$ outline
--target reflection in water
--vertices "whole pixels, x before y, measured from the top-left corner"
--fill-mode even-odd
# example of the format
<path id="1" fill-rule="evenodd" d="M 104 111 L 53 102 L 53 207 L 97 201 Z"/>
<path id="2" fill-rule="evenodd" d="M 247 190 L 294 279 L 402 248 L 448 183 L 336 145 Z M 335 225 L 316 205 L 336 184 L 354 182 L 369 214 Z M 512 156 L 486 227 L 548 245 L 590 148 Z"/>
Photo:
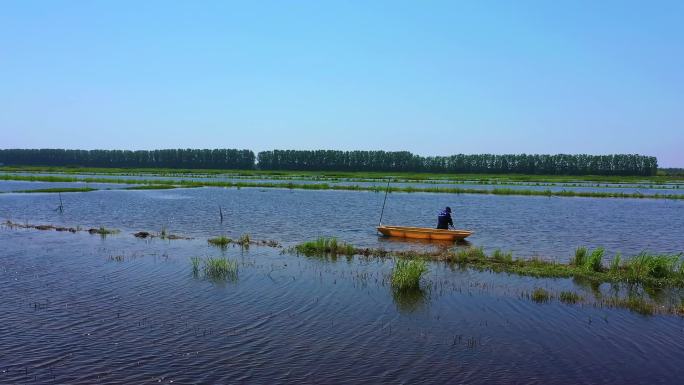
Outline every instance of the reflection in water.
<path id="1" fill-rule="evenodd" d="M 396 306 L 397 310 L 403 313 L 412 313 L 422 308 L 428 304 L 429 296 L 427 292 L 421 288 L 415 288 L 413 289 L 409 289 L 399 290 L 393 289 L 392 292 L 393 299 Z"/>
<path id="2" fill-rule="evenodd" d="M 390 249 L 405 248 L 413 246 L 420 247 L 427 249 L 445 251 L 456 248 L 467 248 L 472 246 L 471 242 L 464 240 L 459 240 L 455 242 L 452 241 L 436 240 L 416 239 L 380 236 L 378 238 L 379 247 Z"/>

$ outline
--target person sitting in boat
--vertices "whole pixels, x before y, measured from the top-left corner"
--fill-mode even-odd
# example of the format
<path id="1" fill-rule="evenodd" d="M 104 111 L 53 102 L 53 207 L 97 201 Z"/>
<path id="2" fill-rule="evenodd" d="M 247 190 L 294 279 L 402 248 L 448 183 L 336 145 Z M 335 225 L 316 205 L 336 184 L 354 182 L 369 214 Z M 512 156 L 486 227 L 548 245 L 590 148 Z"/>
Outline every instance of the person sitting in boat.
<path id="1" fill-rule="evenodd" d="M 451 215 L 451 208 L 447 206 L 444 210 L 440 211 L 438 215 L 438 222 L 437 229 L 448 229 L 450 225 L 452 227 L 453 227 L 453 223 Z"/>

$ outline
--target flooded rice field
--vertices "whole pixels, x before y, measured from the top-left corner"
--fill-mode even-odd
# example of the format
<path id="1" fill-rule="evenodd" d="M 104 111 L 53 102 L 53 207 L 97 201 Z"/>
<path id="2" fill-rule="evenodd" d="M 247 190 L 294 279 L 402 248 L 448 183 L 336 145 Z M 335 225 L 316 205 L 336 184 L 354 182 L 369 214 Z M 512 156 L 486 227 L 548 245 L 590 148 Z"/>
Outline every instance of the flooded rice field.
<path id="1" fill-rule="evenodd" d="M 596 285 L 567 278 L 543 279 L 465 269 L 442 263 L 430 262 L 420 290 L 403 293 L 392 289 L 389 282 L 394 260 L 358 257 L 318 258 L 289 253 L 286 247 L 320 236 L 333 236 L 361 247 L 381 247 L 390 249 L 429 248 L 426 244 L 391 241 L 376 234 L 383 193 L 245 188 L 196 188 L 192 189 L 127 191 L 117 190 L 62 194 L 64 212 L 57 211 L 57 194 L 0 194 L 0 219 L 17 222 L 120 229 L 120 233 L 108 236 L 4 227 L 0 228 L 0 337 L 0 383 L 419 383 L 498 383 L 553 384 L 582 383 L 678 384 L 684 374 L 681 344 L 684 339 L 684 317 L 663 314 L 649 315 L 605 305 L 605 299 L 626 288 L 608 284 Z M 469 243 L 490 250 L 501 248 L 523 257 L 540 256 L 567 261 L 577 246 L 605 247 L 609 253 L 636 254 L 644 249 L 663 254 L 684 252 L 684 202 L 670 200 L 573 198 L 412 193 L 392 193 L 388 198 L 382 223 L 433 227 L 438 209 L 451 205 L 457 226 L 475 231 Z M 215 280 L 193 271 L 191 259 L 221 257 L 237 264 L 229 279 Z M 211 247 L 206 238 L 223 234 L 234 237 L 247 233 L 255 239 L 273 239 L 285 247 Z M 163 230 L 195 238 L 190 240 L 136 239 L 131 232 Z M 578 293 L 588 300 L 574 304 L 560 303 L 557 295 L 566 289 Z M 534 302 L 529 294 L 539 287 L 552 293 L 552 299 Z M 656 301 L 669 302 L 667 291 L 648 293 Z"/>

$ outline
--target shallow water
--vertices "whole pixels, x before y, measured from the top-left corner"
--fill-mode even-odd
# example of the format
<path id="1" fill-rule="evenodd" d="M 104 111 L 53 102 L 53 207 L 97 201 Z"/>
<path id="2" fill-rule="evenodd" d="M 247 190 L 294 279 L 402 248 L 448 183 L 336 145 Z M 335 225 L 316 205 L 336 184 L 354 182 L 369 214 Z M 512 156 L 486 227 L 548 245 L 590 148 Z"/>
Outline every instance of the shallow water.
<path id="1" fill-rule="evenodd" d="M 321 236 L 334 236 L 361 247 L 410 248 L 425 248 L 425 244 L 401 242 L 380 237 L 374 230 L 378 223 L 384 194 L 369 192 L 241 188 L 197 188 L 191 189 L 125 191 L 118 190 L 62 194 L 65 209 L 63 214 L 56 212 L 57 198 L 54 194 L 0 194 L 0 218 L 25 223 L 114 228 L 127 232 L 140 231 L 160 231 L 163 227 L 174 233 L 203 238 L 223 234 L 234 237 L 247 233 L 256 239 L 267 239 L 290 245 Z M 497 248 L 513 251 L 516 256 L 527 257 L 535 255 L 566 261 L 577 246 L 606 247 L 608 254 L 620 252 L 624 255 L 633 255 L 645 250 L 656 253 L 675 253 L 684 252 L 684 223 L 684 201 L 635 199 L 569 198 L 464 194 L 394 193 L 389 195 L 382 222 L 386 224 L 433 227 L 438 210 L 448 205 L 453 208 L 456 226 L 474 231 L 468 242 L 490 251 Z M 219 220 L 219 205 L 224 215 L 223 224 Z"/>
<path id="2" fill-rule="evenodd" d="M 284 383 L 485 383 L 565 384 L 584 383 L 676 384 L 684 374 L 681 364 L 681 341 L 684 336 L 684 319 L 672 316 L 643 316 L 626 311 L 584 305 L 538 304 L 522 297 L 523 291 L 538 287 L 584 290 L 569 280 L 542 280 L 454 269 L 433 262 L 421 293 L 407 296 L 394 295 L 386 281 L 393 262 L 355 258 L 330 261 L 301 257 L 265 247 L 229 248 L 223 252 L 207 246 L 205 240 L 185 241 L 138 240 L 126 233 L 105 238 L 91 235 L 4 229 L 0 231 L 0 303 L 2 347 L 0 351 L 0 383 Z M 214 282 L 192 275 L 189 259 L 193 255 L 223 255 L 240 262 L 236 281 Z"/>
<path id="3" fill-rule="evenodd" d="M 94 183 L 76 182 L 43 182 L 21 181 L 0 181 L 0 192 L 8 192 L 17 191 L 34 190 L 50 188 L 77 188 L 88 187 L 97 189 L 118 188 L 124 188 L 131 187 L 131 185 L 125 184 Z"/>

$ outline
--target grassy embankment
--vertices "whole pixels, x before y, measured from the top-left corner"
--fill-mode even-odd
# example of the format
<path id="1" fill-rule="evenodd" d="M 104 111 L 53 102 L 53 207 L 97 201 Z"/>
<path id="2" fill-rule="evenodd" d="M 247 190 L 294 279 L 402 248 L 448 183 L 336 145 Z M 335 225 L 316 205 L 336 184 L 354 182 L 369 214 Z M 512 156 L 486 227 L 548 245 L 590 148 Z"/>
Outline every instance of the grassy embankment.
<path id="1" fill-rule="evenodd" d="M 146 185 L 145 189 L 154 188 L 150 186 L 163 186 L 167 188 L 179 187 L 183 188 L 194 187 L 242 187 L 318 190 L 366 191 L 379 192 L 384 191 L 385 187 L 379 186 L 338 185 L 323 183 L 298 184 L 294 183 L 244 182 L 212 181 L 168 180 L 151 180 L 116 178 L 99 178 L 88 177 L 84 178 L 65 176 L 28 176 L 4 174 L 0 176 L 0 180 L 39 181 L 48 182 L 78 182 Z M 568 197 L 613 198 L 640 198 L 684 200 L 684 194 L 653 194 L 631 193 L 562 190 L 563 191 L 514 189 L 506 188 L 482 189 L 447 187 L 409 187 L 390 187 L 389 192 L 411 193 L 416 192 L 437 193 L 466 194 L 516 195 L 527 196 Z"/>
<path id="2" fill-rule="evenodd" d="M 326 178 L 384 180 L 392 178 L 398 181 L 414 181 L 437 180 L 460 181 L 479 181 L 548 182 L 564 183 L 581 182 L 629 183 L 642 182 L 660 184 L 670 182 L 684 182 L 684 176 L 678 175 L 634 176 L 571 175 L 502 174 L 453 174 L 433 173 L 399 172 L 335 171 L 239 170 L 227 169 L 180 169 L 158 168 L 109 168 L 75 167 L 23 166 L 0 166 L 0 171 L 13 172 L 36 172 L 78 174 L 100 174 L 141 175 L 147 174 L 180 176 L 185 174 L 194 175 L 225 175 L 266 178 L 271 177 L 277 178 L 281 177 L 288 178 L 304 177 L 309 178 Z"/>

